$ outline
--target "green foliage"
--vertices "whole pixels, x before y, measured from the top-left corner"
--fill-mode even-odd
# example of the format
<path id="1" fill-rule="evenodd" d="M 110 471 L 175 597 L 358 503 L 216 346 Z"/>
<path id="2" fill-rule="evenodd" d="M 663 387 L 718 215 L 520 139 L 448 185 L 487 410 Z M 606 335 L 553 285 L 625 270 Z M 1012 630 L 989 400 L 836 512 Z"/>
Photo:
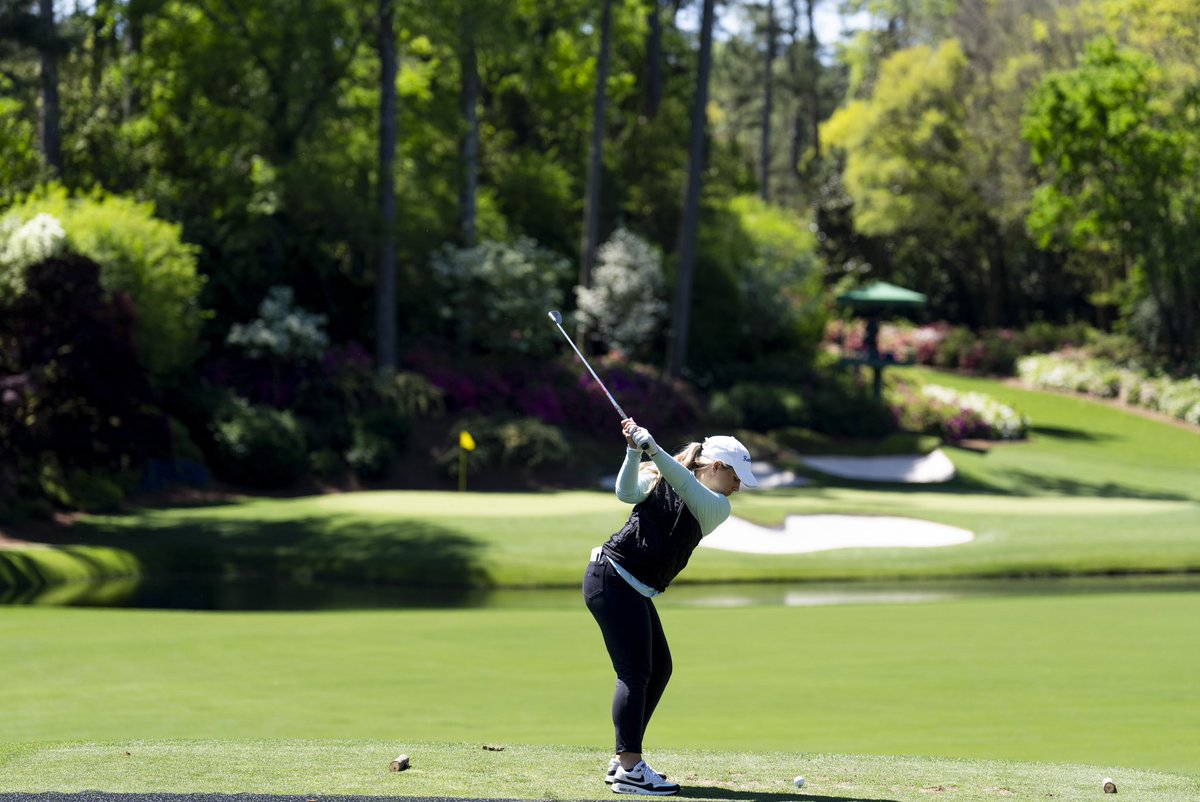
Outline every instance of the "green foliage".
<path id="1" fill-rule="evenodd" d="M 815 347 L 825 326 L 826 316 L 822 270 L 817 255 L 817 240 L 804 221 L 793 212 L 766 203 L 755 196 L 740 195 L 731 200 L 730 209 L 738 223 L 735 231 L 745 237 L 744 244 L 738 242 L 739 237 L 729 236 L 726 242 L 730 248 L 742 248 L 738 261 L 739 284 L 745 312 L 743 354 L 754 356 L 782 351 L 789 352 L 794 359 L 805 360 Z"/>
<path id="2" fill-rule="evenodd" d="M 354 429 L 351 447 L 345 452 L 345 462 L 362 479 L 373 480 L 385 477 L 392 465 L 396 452 L 392 439 L 370 428 L 365 424 Z"/>
<path id="3" fill-rule="evenodd" d="M 101 283 L 108 292 L 120 291 L 129 295 L 138 311 L 135 331 L 139 352 L 151 374 L 161 378 L 186 368 L 195 357 L 202 314 L 197 298 L 204 280 L 196 273 L 197 248 L 183 241 L 181 227 L 154 217 L 153 205 L 102 192 L 71 196 L 64 187 L 49 185 L 11 207 L 6 215 L 23 223 L 45 213 L 58 221 L 66 235 L 66 247 L 101 264 Z"/>
<path id="4" fill-rule="evenodd" d="M 571 450 L 560 428 L 533 418 L 492 417 L 476 415 L 461 419 L 448 429 L 447 442 L 437 460 L 441 474 L 448 477 L 458 475 L 460 454 L 459 433 L 464 430 L 471 433 L 477 448 L 468 454 L 467 463 L 469 475 L 473 475 L 496 471 L 515 471 L 523 473 L 548 469 L 569 464 Z"/>
<path id="5" fill-rule="evenodd" d="M 20 101 L 8 95 L 12 84 L 7 76 L 0 76 L 0 209 L 11 200 L 11 193 L 31 189 L 38 179 L 40 172 L 39 156 L 34 146 L 36 139 L 36 127 L 30 119 L 22 114 L 22 105 Z"/>
<path id="6" fill-rule="evenodd" d="M 938 367 L 947 368 L 956 368 L 967 352 L 975 342 L 975 335 L 968 329 L 964 327 L 954 327 L 949 330 L 943 338 L 935 351 L 932 364 Z"/>
<path id="7" fill-rule="evenodd" d="M 1028 225 L 1043 247 L 1066 247 L 1092 257 L 1084 264 L 1101 290 L 1117 295 L 1132 262 L 1133 270 L 1124 312 L 1131 317 L 1138 303 L 1151 301 L 1161 321 L 1163 342 L 1177 357 L 1195 357 L 1200 329 L 1200 256 L 1191 244 L 1200 236 L 1200 194 L 1194 178 L 1200 165 L 1200 135 L 1194 122 L 1200 114 L 1200 83 L 1178 89 L 1170 85 L 1160 65 L 1149 55 L 1120 45 L 1108 36 L 1091 41 L 1078 68 L 1048 75 L 1029 101 L 1022 128 L 1043 179 L 1034 194 Z"/>
<path id="8" fill-rule="evenodd" d="M 834 369 L 808 376 L 803 383 L 776 384 L 750 381 L 739 382 L 726 389 L 715 392 L 710 398 L 709 417 L 716 424 L 765 432 L 783 428 L 801 428 L 811 430 L 823 436 L 844 437 L 875 437 L 884 435 L 895 429 L 890 410 L 883 402 L 873 397 L 871 390 L 849 373 Z"/>
<path id="9" fill-rule="evenodd" d="M 431 267 L 440 293 L 439 315 L 461 348 L 485 352 L 548 355 L 555 351 L 560 336 L 555 328 L 547 323 L 546 311 L 561 308 L 566 284 L 570 281 L 572 271 L 568 261 L 524 237 L 511 244 L 488 242 L 466 249 L 445 249 L 434 256 Z"/>
<path id="10" fill-rule="evenodd" d="M 423 375 L 409 371 L 401 371 L 396 373 L 393 379 L 396 405 L 399 412 L 411 417 L 436 417 L 444 412 L 444 393 Z"/>
<path id="11" fill-rule="evenodd" d="M 762 432 L 789 426 L 806 426 L 810 421 L 804 395 L 799 391 L 791 388 L 753 383 L 739 383 L 726 390 L 715 393 L 710 400 L 709 415 L 714 424 L 720 426 L 742 427 Z"/>
<path id="12" fill-rule="evenodd" d="M 68 474 L 63 489 L 63 497 L 59 499 L 64 506 L 90 513 L 99 513 L 112 512 L 119 509 L 125 497 L 124 489 L 116 482 L 104 475 L 76 470 Z"/>
<path id="13" fill-rule="evenodd" d="M 968 62 L 958 41 L 949 39 L 935 48 L 922 45 L 895 53 L 882 64 L 879 79 L 870 100 L 855 100 L 834 114 L 823 129 L 826 144 L 846 152 L 845 185 L 854 200 L 854 218 L 857 229 L 867 235 L 890 234 L 905 230 L 936 232 L 968 225 L 978 201 L 973 196 L 961 157 L 966 138 L 961 82 L 965 80 Z"/>
<path id="14" fill-rule="evenodd" d="M 330 482 L 339 480 L 344 474 L 346 469 L 346 462 L 343 457 L 338 451 L 328 448 L 323 448 L 309 453 L 309 465 L 312 472 L 319 479 Z"/>
<path id="15" fill-rule="evenodd" d="M 300 478 L 308 468 L 306 440 L 302 428 L 292 413 L 250 403 L 236 396 L 229 399 L 218 411 L 211 425 L 217 452 L 215 466 L 218 475 L 232 482 L 263 489 L 286 487 Z"/>

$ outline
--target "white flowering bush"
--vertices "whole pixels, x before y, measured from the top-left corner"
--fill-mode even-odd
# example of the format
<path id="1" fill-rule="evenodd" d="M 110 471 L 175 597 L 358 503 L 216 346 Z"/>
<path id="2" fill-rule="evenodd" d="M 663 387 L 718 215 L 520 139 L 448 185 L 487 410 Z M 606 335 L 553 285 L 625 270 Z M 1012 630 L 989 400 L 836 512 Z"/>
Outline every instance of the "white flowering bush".
<path id="1" fill-rule="evenodd" d="M 889 402 L 900 427 L 908 431 L 939 435 L 950 441 L 969 439 L 1000 440 L 1018 440 L 1026 437 L 1030 424 L 1029 417 L 985 394 L 974 392 L 961 392 L 939 385 L 922 385 L 918 389 L 906 383 L 898 383 L 889 392 Z"/>
<path id="2" fill-rule="evenodd" d="M 24 222 L 18 215 L 9 214 L 0 220 L 0 301 L 11 300 L 23 294 L 25 288 L 24 275 L 27 268 L 63 252 L 66 246 L 66 233 L 60 221 L 52 215 L 41 213 Z"/>
<path id="3" fill-rule="evenodd" d="M 591 287 L 576 286 L 577 314 L 585 327 L 594 332 L 612 349 L 628 355 L 636 355 L 658 332 L 669 308 L 663 298 L 665 283 L 661 253 L 641 237 L 620 227 L 599 249 Z"/>
<path id="4" fill-rule="evenodd" d="M 226 338 L 227 344 L 241 348 L 254 358 L 271 357 L 283 359 L 314 359 L 322 355 L 329 343 L 326 331 L 327 317 L 322 314 L 312 313 L 294 306 L 294 291 L 289 287 L 278 286 L 271 288 L 259 307 L 259 318 L 247 324 L 233 324 Z"/>
<path id="5" fill-rule="evenodd" d="M 1023 382 L 1034 387 L 1081 393 L 1102 398 L 1110 398 L 1165 414 L 1195 425 L 1200 425 L 1200 377 L 1173 379 L 1163 376 L 1150 376 L 1141 368 L 1120 366 L 1108 360 L 1092 358 L 1069 352 L 1027 356 L 1018 361 L 1018 374 Z"/>
<path id="6" fill-rule="evenodd" d="M 529 238 L 521 237 L 512 243 L 485 241 L 471 248 L 447 248 L 435 254 L 431 261 L 431 272 L 442 300 L 438 313 L 462 348 L 484 352 L 541 355 L 554 353 L 560 336 L 547 319 L 547 312 L 561 308 L 565 286 L 569 285 L 572 266 L 566 259 Z"/>

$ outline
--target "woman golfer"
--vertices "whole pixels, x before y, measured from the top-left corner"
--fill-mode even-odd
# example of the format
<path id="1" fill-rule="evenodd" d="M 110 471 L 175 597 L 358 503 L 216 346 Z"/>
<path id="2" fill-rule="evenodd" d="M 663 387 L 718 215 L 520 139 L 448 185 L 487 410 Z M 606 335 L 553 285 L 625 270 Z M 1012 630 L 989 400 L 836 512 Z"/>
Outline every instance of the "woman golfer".
<path id="1" fill-rule="evenodd" d="M 593 553 L 582 584 L 586 605 L 599 625 L 617 677 L 612 706 L 617 755 L 611 760 L 605 780 L 616 793 L 667 795 L 679 792 L 679 785 L 656 773 L 642 758 L 643 734 L 671 676 L 672 660 L 662 625 L 652 599 L 663 592 L 686 565 L 697 544 L 731 514 L 729 496 L 744 486 L 756 486 L 747 449 L 732 436 L 713 436 L 700 443 L 692 443 L 673 457 L 660 449 L 651 434 L 630 418 L 621 421 L 628 448 L 616 482 L 616 495 L 622 501 L 635 505 L 625 525 Z M 641 464 L 643 448 L 652 461 Z"/>

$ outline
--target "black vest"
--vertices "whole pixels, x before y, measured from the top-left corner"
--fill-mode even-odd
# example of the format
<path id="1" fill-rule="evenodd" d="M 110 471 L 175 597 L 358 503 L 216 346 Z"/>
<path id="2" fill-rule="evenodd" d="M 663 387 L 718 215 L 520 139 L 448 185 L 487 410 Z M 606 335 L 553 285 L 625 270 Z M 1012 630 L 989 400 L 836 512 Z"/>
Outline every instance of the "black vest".
<path id="1" fill-rule="evenodd" d="M 692 553 L 702 538 L 701 525 L 666 479 L 661 479 L 646 499 L 636 505 L 625 525 L 602 546 L 603 554 L 643 583 L 662 593 L 687 564 Z"/>

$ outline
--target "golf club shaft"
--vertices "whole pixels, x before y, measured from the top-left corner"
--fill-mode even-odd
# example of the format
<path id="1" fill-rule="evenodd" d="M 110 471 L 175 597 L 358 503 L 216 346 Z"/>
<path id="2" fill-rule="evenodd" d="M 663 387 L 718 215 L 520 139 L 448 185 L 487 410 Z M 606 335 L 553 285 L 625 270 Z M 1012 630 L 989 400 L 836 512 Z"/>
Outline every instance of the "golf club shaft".
<path id="1" fill-rule="evenodd" d="M 578 348 L 559 322 L 552 315 L 551 319 L 583 363 L 589 372 L 596 381 L 620 416 L 622 420 L 628 419 L 627 416 Z"/>

